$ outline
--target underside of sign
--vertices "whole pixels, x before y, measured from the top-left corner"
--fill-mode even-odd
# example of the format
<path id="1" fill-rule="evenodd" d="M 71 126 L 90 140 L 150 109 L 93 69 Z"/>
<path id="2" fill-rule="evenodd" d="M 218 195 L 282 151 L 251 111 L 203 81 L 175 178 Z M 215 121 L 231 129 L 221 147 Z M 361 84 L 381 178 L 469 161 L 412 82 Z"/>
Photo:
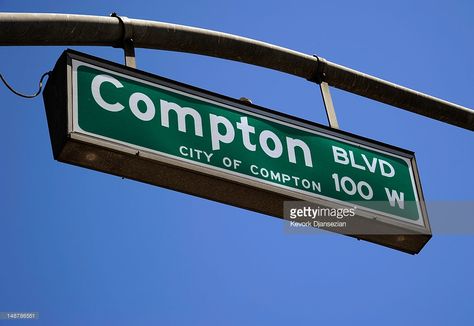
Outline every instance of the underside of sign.
<path id="1" fill-rule="evenodd" d="M 431 235 L 414 156 L 411 152 L 263 108 L 73 51 L 67 50 L 59 59 L 43 93 L 54 157 L 60 161 L 171 189 L 285 219 L 285 203 L 292 201 L 305 201 L 329 208 L 354 207 L 356 211 L 349 221 L 357 232 L 335 231 L 351 236 L 414 254 L 419 252 L 429 239 Z"/>

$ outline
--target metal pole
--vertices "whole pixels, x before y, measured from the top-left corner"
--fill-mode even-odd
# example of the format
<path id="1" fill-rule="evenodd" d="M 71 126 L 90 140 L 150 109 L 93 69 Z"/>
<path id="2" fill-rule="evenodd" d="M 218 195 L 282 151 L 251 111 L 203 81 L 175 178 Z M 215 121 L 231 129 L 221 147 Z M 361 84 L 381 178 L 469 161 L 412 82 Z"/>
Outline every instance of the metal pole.
<path id="1" fill-rule="evenodd" d="M 127 19 L 126 25 L 132 32 L 135 47 L 146 48 L 192 53 L 222 58 L 251 64 L 276 70 L 304 78 L 317 83 L 326 82 L 331 86 L 388 104 L 450 124 L 474 131 L 474 110 L 427 95 L 405 87 L 359 72 L 323 59 L 270 44 L 234 35 L 203 29 L 166 23 L 132 19 Z M 0 45 L 18 46 L 23 45 L 116 46 L 123 38 L 123 29 L 117 18 L 111 17 L 57 14 L 0 13 Z"/>

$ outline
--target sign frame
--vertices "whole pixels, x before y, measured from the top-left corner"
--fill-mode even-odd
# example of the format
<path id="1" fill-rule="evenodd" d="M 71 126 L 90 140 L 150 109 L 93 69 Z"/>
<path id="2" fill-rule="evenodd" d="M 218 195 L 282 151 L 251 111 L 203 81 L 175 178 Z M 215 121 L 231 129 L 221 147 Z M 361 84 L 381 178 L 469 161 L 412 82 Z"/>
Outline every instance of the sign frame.
<path id="1" fill-rule="evenodd" d="M 414 254 L 419 252 L 431 237 L 431 232 L 414 153 L 410 151 L 325 126 L 208 91 L 71 50 L 66 50 L 60 57 L 46 86 L 43 94 L 54 158 L 59 161 L 80 166 L 190 194 L 265 214 L 283 218 L 285 201 L 306 200 L 324 207 L 340 207 L 340 205 L 329 200 L 302 195 L 295 195 L 295 191 L 287 190 L 280 187 L 231 175 L 225 172 L 221 173 L 215 168 L 199 166 L 195 163 L 180 162 L 176 159 L 170 158 L 116 141 L 111 141 L 78 131 L 74 115 L 73 62 L 78 61 L 117 73 L 167 87 L 211 101 L 215 101 L 244 112 L 317 132 L 341 140 L 361 145 L 374 150 L 406 158 L 410 163 L 423 226 L 400 220 L 387 218 L 385 214 L 369 213 L 359 210 L 357 215 L 351 218 L 367 230 L 367 234 L 345 234 L 358 238 Z"/>

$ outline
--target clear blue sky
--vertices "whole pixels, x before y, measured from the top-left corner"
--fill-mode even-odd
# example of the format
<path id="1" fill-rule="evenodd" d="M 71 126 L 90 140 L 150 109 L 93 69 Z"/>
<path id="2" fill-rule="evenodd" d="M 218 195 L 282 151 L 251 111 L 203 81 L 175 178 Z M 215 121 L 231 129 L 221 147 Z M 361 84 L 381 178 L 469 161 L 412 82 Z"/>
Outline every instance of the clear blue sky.
<path id="1" fill-rule="evenodd" d="M 53 159 L 42 99 L 26 100 L 15 96 L 0 86 L 0 142 L 2 149 L 0 168 L 0 311 L 38 311 L 39 321 L 0 321 L 1 325 L 332 325 L 472 325 L 474 321 L 474 237 L 470 235 L 435 235 L 419 255 L 414 256 L 339 235 L 292 235 L 284 233 L 284 221 L 168 190 L 60 163 Z M 474 4 L 470 1 L 229 1 L 28 1 L 0 1 L 0 11 L 72 13 L 106 15 L 113 11 L 132 18 L 162 21 L 213 29 L 269 42 L 310 54 L 314 53 L 338 63 L 473 108 L 474 58 Z M 336 90 L 332 92 L 340 124 L 344 130 L 415 151 L 426 200 L 474 200 L 474 133 Z M 246 96 L 259 105 L 326 124 L 324 111 L 317 86 L 299 78 L 243 64 L 192 55 L 148 50 L 137 50 L 138 68 L 236 98 Z M 0 47 L 0 70 L 18 90 L 33 91 L 41 73 L 50 70 L 65 47 Z M 121 62 L 122 50 L 109 48 L 76 47 L 77 50 Z"/>

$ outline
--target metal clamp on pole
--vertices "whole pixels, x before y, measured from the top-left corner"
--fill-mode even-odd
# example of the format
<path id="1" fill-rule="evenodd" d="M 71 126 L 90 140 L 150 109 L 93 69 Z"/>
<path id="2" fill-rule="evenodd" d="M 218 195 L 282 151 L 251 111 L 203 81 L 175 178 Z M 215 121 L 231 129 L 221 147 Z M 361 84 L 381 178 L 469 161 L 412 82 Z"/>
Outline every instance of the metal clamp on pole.
<path id="1" fill-rule="evenodd" d="M 120 23 L 122 27 L 122 37 L 119 43 L 119 47 L 123 48 L 124 52 L 125 65 L 132 68 L 136 68 L 136 64 L 135 49 L 133 42 L 133 25 L 129 23 L 129 19 L 124 16 L 120 16 L 114 12 L 109 16 L 118 18 Z"/>
<path id="2" fill-rule="evenodd" d="M 329 84 L 325 80 L 326 75 L 325 70 L 326 64 L 326 60 L 317 56 L 318 55 L 313 55 L 317 60 L 317 64 L 315 72 L 313 76 L 309 80 L 319 84 L 323 101 L 324 103 L 326 113 L 328 121 L 330 127 L 335 129 L 339 129 L 339 126 L 336 115 L 335 110 L 330 92 Z"/>

